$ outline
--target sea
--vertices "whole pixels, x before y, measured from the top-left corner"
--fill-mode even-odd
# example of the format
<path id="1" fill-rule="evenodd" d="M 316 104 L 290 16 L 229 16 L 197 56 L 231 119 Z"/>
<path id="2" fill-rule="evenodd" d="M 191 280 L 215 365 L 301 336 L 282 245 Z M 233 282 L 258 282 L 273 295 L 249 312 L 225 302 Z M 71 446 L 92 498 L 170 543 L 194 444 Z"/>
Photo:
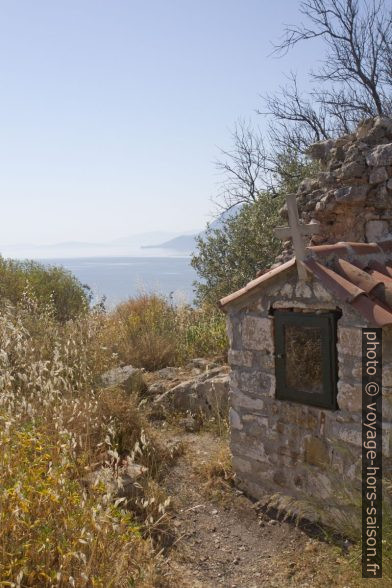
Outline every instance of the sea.
<path id="1" fill-rule="evenodd" d="M 38 259 L 42 264 L 49 265 L 62 266 L 74 274 L 82 284 L 86 284 L 91 288 L 93 296 L 93 303 L 98 302 L 104 297 L 106 300 L 105 305 L 108 309 L 112 308 L 120 302 L 142 293 L 158 293 L 173 300 L 175 304 L 185 303 L 192 304 L 194 299 L 193 283 L 197 277 L 195 270 L 190 266 L 190 256 L 178 257 L 145 257 L 95 257 Z"/>

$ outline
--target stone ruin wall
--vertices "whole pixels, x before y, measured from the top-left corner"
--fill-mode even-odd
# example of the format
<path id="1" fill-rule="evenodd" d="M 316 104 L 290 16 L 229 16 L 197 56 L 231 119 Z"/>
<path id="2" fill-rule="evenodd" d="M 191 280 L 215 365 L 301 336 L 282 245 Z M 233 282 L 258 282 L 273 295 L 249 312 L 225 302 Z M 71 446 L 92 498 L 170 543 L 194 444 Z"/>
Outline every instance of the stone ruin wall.
<path id="1" fill-rule="evenodd" d="M 313 144 L 309 149 L 308 153 L 311 158 L 319 162 L 321 170 L 314 178 L 304 179 L 297 192 L 297 199 L 301 220 L 305 223 L 313 221 L 320 223 L 320 233 L 312 237 L 311 244 L 315 245 L 345 241 L 373 242 L 392 237 L 392 118 L 377 118 L 363 122 L 355 133 Z M 286 242 L 283 254 L 277 259 L 284 262 L 292 256 L 291 242 Z M 285 217 L 287 213 L 284 207 L 282 213 Z"/>
<path id="2" fill-rule="evenodd" d="M 251 496 L 258 499 L 275 494 L 290 496 L 299 501 L 310 499 L 329 506 L 327 511 L 318 511 L 326 523 L 334 523 L 338 517 L 345 517 L 345 508 L 360 491 L 361 459 L 361 329 L 367 325 L 349 304 L 338 304 L 343 313 L 338 322 L 338 411 L 332 411 L 275 399 L 274 325 L 270 307 L 336 310 L 336 302 L 318 282 L 299 283 L 295 269 L 278 278 L 260 294 L 256 294 L 245 303 L 229 308 L 228 329 L 231 345 L 229 360 L 231 367 L 231 447 L 238 484 Z M 320 233 L 312 237 L 312 245 L 343 241 L 372 242 L 392 236 L 392 118 L 377 118 L 364 122 L 353 134 L 315 144 L 309 150 L 310 156 L 319 161 L 321 170 L 316 178 L 304 180 L 298 189 L 297 197 L 302 223 L 316 222 L 320 223 Z M 383 439 L 384 473 L 391 473 L 392 461 L 392 328 L 383 328 Z M 293 255 L 291 242 L 287 242 L 278 262 L 286 261 Z"/>
<path id="3" fill-rule="evenodd" d="M 228 328 L 231 345 L 229 360 L 231 367 L 231 448 L 238 484 L 248 495 L 261 500 L 279 494 L 285 506 L 284 497 L 292 497 L 298 502 L 311 504 L 309 516 L 320 516 L 324 522 L 333 525 L 339 517 L 346 517 L 354 495 L 358 499 L 360 488 L 361 460 L 361 327 L 366 326 L 360 316 L 348 305 L 338 305 L 343 312 L 338 322 L 338 400 L 339 410 L 335 411 L 275 399 L 274 323 L 270 308 L 314 309 L 336 310 L 336 303 L 318 282 L 299 283 L 295 269 L 287 278 L 287 273 L 244 306 L 229 310 Z M 391 470 L 392 442 L 392 330 L 384 329 L 384 408 L 383 439 L 384 471 Z"/>

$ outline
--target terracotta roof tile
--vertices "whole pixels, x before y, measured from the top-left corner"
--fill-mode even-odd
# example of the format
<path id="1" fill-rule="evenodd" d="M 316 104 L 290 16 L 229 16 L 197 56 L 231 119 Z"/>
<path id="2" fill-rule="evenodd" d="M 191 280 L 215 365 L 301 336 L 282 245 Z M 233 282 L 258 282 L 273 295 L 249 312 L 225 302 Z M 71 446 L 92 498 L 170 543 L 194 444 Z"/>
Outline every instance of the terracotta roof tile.
<path id="1" fill-rule="evenodd" d="M 387 263 L 383 264 L 380 262 L 376 260 L 370 260 L 367 265 L 370 270 L 376 270 L 383 275 L 388 277 L 392 277 L 392 266 Z"/>
<path id="2" fill-rule="evenodd" d="M 303 261 L 306 268 L 337 299 L 350 304 L 372 325 L 379 326 L 392 325 L 392 239 L 377 243 L 361 243 L 343 242 L 330 245 L 313 246 L 307 248 L 308 257 Z M 253 293 L 267 285 L 270 280 L 293 267 L 296 262 L 294 258 L 289 261 L 264 273 L 250 282 L 242 289 L 220 300 L 220 305 L 223 309 L 232 302 L 237 302 L 248 293 Z"/>
<path id="3" fill-rule="evenodd" d="M 347 243 L 338 243 L 336 244 L 329 244 L 309 247 L 308 249 L 317 254 L 317 256 L 323 256 L 336 254 L 337 255 L 343 255 L 347 254 Z"/>
<path id="4" fill-rule="evenodd" d="M 369 275 L 371 275 L 372 279 L 377 280 L 380 282 L 385 283 L 392 284 L 392 277 L 386 275 L 386 274 L 375 269 L 370 269 L 369 271 Z"/>
<path id="5" fill-rule="evenodd" d="M 355 254 L 364 255 L 368 254 L 381 253 L 380 248 L 378 244 L 374 243 L 359 243 L 347 242 L 347 244 L 352 250 Z"/>
<path id="6" fill-rule="evenodd" d="M 311 273 L 316 276 L 323 285 L 338 298 L 346 302 L 351 302 L 361 295 L 365 294 L 364 290 L 360 288 L 331 269 L 325 266 L 314 259 L 304 260 L 304 264 Z"/>
<path id="7" fill-rule="evenodd" d="M 368 294 L 372 292 L 378 285 L 383 283 L 383 279 L 377 278 L 377 276 L 373 276 L 369 273 L 345 260 L 341 259 L 338 259 L 335 265 L 340 274 L 341 275 L 364 291 Z"/>
<path id="8" fill-rule="evenodd" d="M 365 296 L 361 296 L 355 300 L 351 303 L 354 308 L 372 324 L 381 327 L 392 324 L 392 309 L 390 310 L 383 305 L 376 301 L 375 301 L 370 298 Z"/>

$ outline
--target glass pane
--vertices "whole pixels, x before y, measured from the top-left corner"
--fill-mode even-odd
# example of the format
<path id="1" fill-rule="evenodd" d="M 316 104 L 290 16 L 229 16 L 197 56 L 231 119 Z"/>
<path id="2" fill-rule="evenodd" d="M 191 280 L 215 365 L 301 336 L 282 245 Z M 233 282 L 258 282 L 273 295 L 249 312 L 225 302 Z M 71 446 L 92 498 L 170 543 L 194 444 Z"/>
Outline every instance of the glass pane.
<path id="1" fill-rule="evenodd" d="M 322 330 L 318 327 L 310 327 L 295 325 L 285 325 L 285 355 L 286 383 L 289 388 L 299 391 L 314 394 L 322 394 L 323 390 L 322 373 L 322 347 L 321 336 Z"/>

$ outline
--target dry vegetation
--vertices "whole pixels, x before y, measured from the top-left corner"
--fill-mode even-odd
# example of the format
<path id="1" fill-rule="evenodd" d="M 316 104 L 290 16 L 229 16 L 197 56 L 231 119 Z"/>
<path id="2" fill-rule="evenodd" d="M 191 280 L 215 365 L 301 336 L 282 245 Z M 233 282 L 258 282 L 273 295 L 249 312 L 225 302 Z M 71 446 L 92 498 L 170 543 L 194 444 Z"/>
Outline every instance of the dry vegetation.
<path id="1" fill-rule="evenodd" d="M 222 501 L 227 500 L 228 492 L 234 487 L 235 481 L 235 475 L 232 467 L 231 458 L 231 454 L 228 445 L 220 445 L 208 461 L 197 466 L 196 469 L 198 475 L 203 484 L 203 489 L 210 498 Z"/>
<path id="2" fill-rule="evenodd" d="M 218 356 L 222 358 L 226 355 L 227 343 L 224 320 L 221 313 L 216 309 L 209 307 L 194 308 L 189 306 L 176 307 L 160 296 L 142 294 L 136 298 L 132 299 L 119 305 L 114 312 L 108 324 L 106 333 L 107 343 L 118 354 L 120 361 L 151 370 L 159 369 L 169 365 L 173 366 L 178 365 L 191 358 Z"/>
<path id="3" fill-rule="evenodd" d="M 43 586 L 161 587 L 174 585 L 160 554 L 166 553 L 174 538 L 171 501 L 164 489 L 164 480 L 182 450 L 180 443 L 169 445 L 150 423 L 137 391 L 130 395 L 120 389 L 100 387 L 100 375 L 109 368 L 128 363 L 151 370 L 181 363 L 194 356 L 224 357 L 226 349 L 223 319 L 215 311 L 206 309 L 176 308 L 157 296 L 143 296 L 120 305 L 111 315 L 95 309 L 68 321 L 59 321 L 52 304 L 40 301 L 29 293 L 14 304 L 2 300 L 0 317 L 0 586 L 28 587 Z M 217 503 L 229 501 L 234 481 L 226 439 L 226 424 L 213 422 L 209 425 L 217 439 L 216 451 L 194 471 L 206 497 Z M 144 473 L 138 480 L 136 493 L 120 498 L 117 493 L 128 461 L 144 467 Z M 384 512 L 385 577 L 390 577 L 390 517 Z M 360 545 L 350 551 L 354 568 L 359 566 Z M 97 471 L 105 473 L 95 483 L 86 485 L 86 477 Z"/>
<path id="4" fill-rule="evenodd" d="M 189 309 L 176 310 L 158 297 L 144 297 L 124 304 L 112 315 L 97 311 L 84 313 L 66 322 L 59 322 L 52 304 L 40 301 L 30 295 L 23 295 L 15 305 L 2 300 L 0 321 L 0 586 L 164 586 L 165 582 L 159 568 L 160 560 L 156 553 L 170 543 L 170 501 L 160 487 L 160 479 L 166 468 L 175 458 L 176 451 L 161 443 L 143 415 L 136 396 L 130 397 L 120 390 L 99 388 L 99 377 L 105 369 L 123 362 L 129 362 L 152 369 L 177 362 L 195 352 L 223 353 L 224 347 L 223 330 L 215 317 L 207 320 L 207 314 Z M 124 458 L 145 466 L 147 473 L 140 479 L 138 494 L 127 499 L 117 499 L 112 487 L 101 480 L 86 489 L 83 481 L 88 473 L 101 468 L 120 483 Z M 215 329 L 217 333 L 215 350 L 206 336 Z"/>

